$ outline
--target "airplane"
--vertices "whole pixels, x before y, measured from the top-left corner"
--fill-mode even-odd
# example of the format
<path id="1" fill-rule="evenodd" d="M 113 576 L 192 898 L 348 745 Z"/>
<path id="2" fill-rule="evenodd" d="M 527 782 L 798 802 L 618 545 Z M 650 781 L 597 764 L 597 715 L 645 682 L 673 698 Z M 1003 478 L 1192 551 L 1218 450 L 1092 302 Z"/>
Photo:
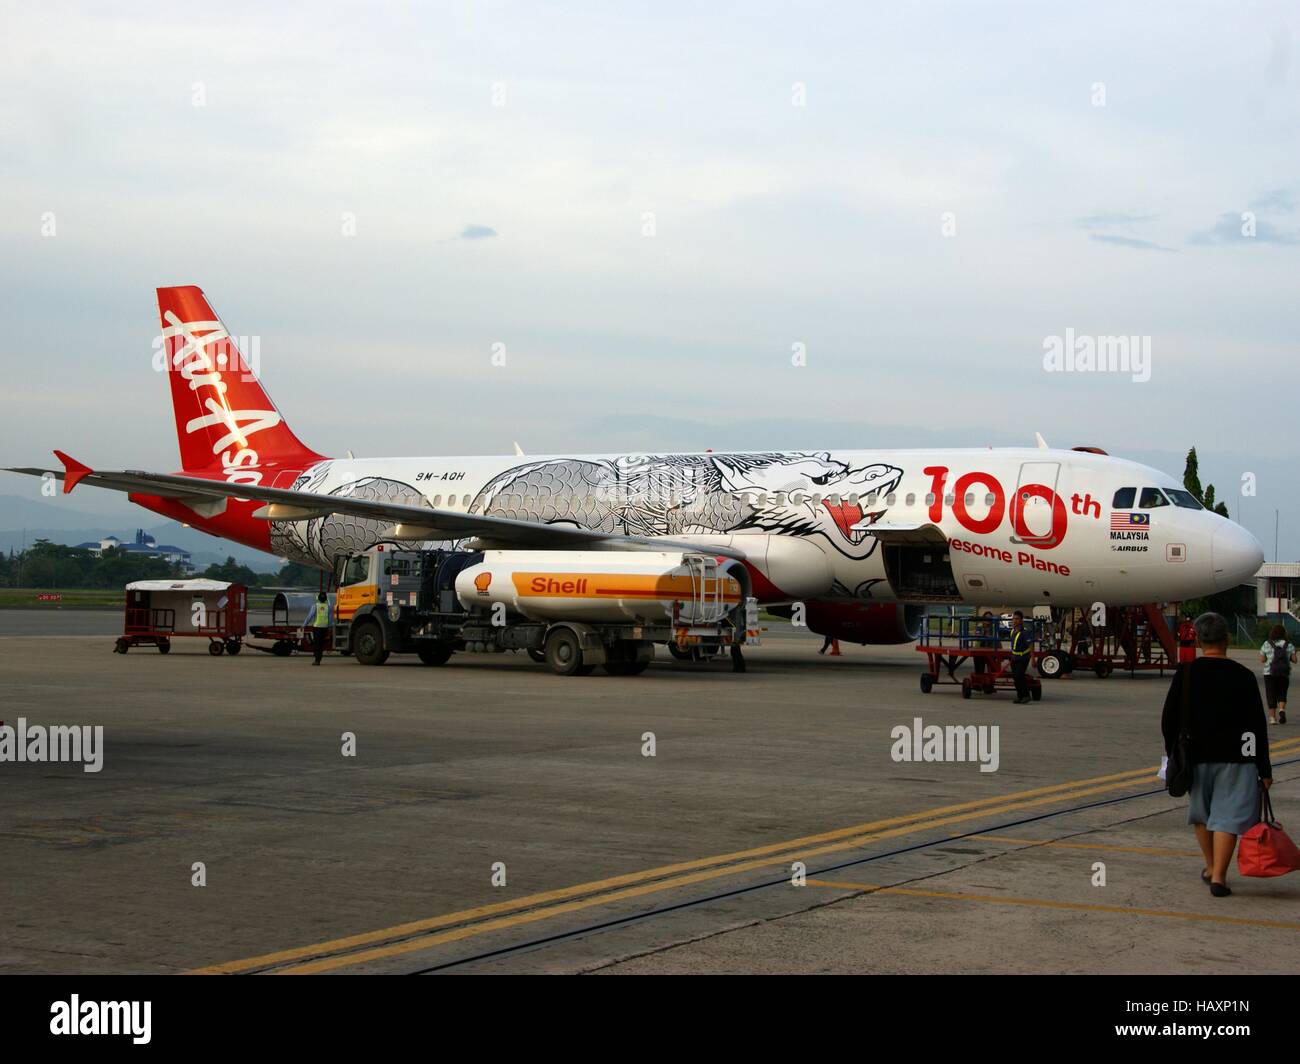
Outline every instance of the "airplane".
<path id="1" fill-rule="evenodd" d="M 62 480 L 66 493 L 82 483 L 122 491 L 146 509 L 223 538 L 340 574 L 346 559 L 380 543 L 508 550 L 701 551 L 718 557 L 760 603 L 777 609 L 802 604 L 810 630 L 860 644 L 912 642 L 928 604 L 1079 606 L 1179 601 L 1221 591 L 1252 579 L 1263 561 L 1263 549 L 1250 531 L 1208 510 L 1174 478 L 1155 469 L 1109 455 L 1095 447 L 986 449 L 842 450 L 523 456 L 449 457 L 342 459 L 325 457 L 298 440 L 198 286 L 158 288 L 161 327 L 155 358 L 169 375 L 182 467 L 175 473 L 93 469 L 57 450 L 63 469 L 19 468 L 11 471 Z"/>

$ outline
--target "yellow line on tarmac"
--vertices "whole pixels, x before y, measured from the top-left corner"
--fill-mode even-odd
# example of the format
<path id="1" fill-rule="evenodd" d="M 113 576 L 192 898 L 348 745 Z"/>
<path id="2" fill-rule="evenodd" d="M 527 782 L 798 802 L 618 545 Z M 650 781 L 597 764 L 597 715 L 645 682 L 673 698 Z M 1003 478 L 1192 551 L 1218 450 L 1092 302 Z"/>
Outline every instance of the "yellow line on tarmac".
<path id="1" fill-rule="evenodd" d="M 235 974 L 314 958 L 313 962 L 282 970 L 282 974 L 326 971 L 383 957 L 394 956 L 631 897 L 636 897 L 789 861 L 858 847 L 864 844 L 979 817 L 1127 788 L 1155 775 L 1156 765 L 1138 769 L 950 805 L 767 845 L 626 874 L 308 945 L 195 969 L 187 974 Z M 523 909 L 535 910 L 433 935 L 426 933 Z M 419 936 L 407 941 L 339 956 L 324 956 L 409 936 Z M 847 839 L 825 847 L 817 844 Z M 597 894 L 580 902 L 568 900 Z M 617 889 L 640 883 L 634 889 Z M 1300 743 L 1300 737 L 1285 743 Z"/>
<path id="2" fill-rule="evenodd" d="M 949 805 L 744 850 L 648 869 L 402 924 L 365 933 L 195 969 L 187 974 L 231 974 L 370 944 L 498 914 L 531 907 L 729 862 L 785 851 L 797 847 L 859 835 L 871 831 L 951 813 L 996 806 L 1009 801 L 1045 795 L 1055 795 L 1083 786 L 1125 780 L 1124 786 L 1136 784 L 1142 776 L 1153 776 L 1157 768 L 1153 767 L 1134 770 Z"/>
<path id="3" fill-rule="evenodd" d="M 1069 902 L 1044 899 L 1024 898 L 939 891 L 809 879 L 807 885 L 833 889 L 859 891 L 871 894 L 885 894 L 1047 908 L 1062 910 L 1103 912 L 1117 914 L 1180 919 L 1201 922 L 1210 922 L 1244 926 L 1255 926 L 1300 931 L 1300 923 L 1251 918 L 1121 906 Z"/>
<path id="4" fill-rule="evenodd" d="M 961 838 L 966 841 L 984 841 L 1045 847 L 1111 851 L 1174 857 L 1202 857 L 1200 851 L 1181 850 L 1153 847 L 1133 847 L 1094 843 L 1077 843 L 1051 840 L 1016 838 L 998 835 L 967 835 L 953 832 L 954 837 Z"/>
<path id="5" fill-rule="evenodd" d="M 711 868 L 689 874 L 499 918 L 368 950 L 328 957 L 280 970 L 273 974 L 314 974 L 429 949 L 436 946 L 496 931 L 504 930 L 627 899 L 640 897 L 740 873 L 860 847 L 866 844 L 981 817 L 1058 802 L 1064 798 L 1075 799 L 1130 788 L 1138 781 L 1129 780 L 1052 795 L 921 821 L 896 828 L 868 833 L 844 840 L 807 849 L 797 848 L 749 861 Z"/>

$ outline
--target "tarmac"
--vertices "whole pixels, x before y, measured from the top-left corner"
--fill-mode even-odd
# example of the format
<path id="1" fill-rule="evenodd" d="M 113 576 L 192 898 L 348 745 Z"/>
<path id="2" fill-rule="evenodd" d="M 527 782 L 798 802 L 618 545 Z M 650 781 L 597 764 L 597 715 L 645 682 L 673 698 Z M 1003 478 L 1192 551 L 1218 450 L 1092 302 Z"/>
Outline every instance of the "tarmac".
<path id="1" fill-rule="evenodd" d="M 556 677 L 521 654 L 459 655 L 440 668 L 400 656 L 375 669 L 335 655 L 315 669 L 307 656 L 210 656 L 201 642 L 177 640 L 172 652 L 110 653 L 120 618 L 112 612 L 0 611 L 0 716 L 6 724 L 103 726 L 101 770 L 87 773 L 80 763 L 0 762 L 1 972 L 12 973 L 224 972 L 887 973 L 1294 973 L 1300 936 L 1300 876 L 1230 880 L 1232 898 L 1210 897 L 1182 800 L 1169 799 L 1155 775 L 1162 750 L 1158 719 L 1169 677 L 1080 674 L 1044 683 L 1043 701 L 1017 707 L 1006 692 L 964 700 L 952 685 L 920 693 L 921 656 L 911 647 L 844 647 L 842 657 L 819 657 L 820 638 L 782 626 L 748 652 L 749 672 L 658 659 L 642 677 Z M 995 772 L 990 731 L 959 760 L 895 760 L 924 750 L 897 736 L 921 717 L 924 725 L 998 727 Z M 1300 723 L 1273 728 L 1277 818 L 1297 824 Z"/>

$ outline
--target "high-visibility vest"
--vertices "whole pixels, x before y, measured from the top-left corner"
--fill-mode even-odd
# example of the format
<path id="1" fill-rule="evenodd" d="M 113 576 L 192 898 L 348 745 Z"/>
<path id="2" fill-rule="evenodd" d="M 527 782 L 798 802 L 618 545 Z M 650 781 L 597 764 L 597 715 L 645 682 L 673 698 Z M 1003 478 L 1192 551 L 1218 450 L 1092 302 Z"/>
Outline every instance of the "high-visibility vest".
<path id="1" fill-rule="evenodd" d="M 326 602 L 317 602 L 315 605 L 315 610 L 313 619 L 311 623 L 311 627 L 323 628 L 329 626 L 329 604 Z"/>
<path id="2" fill-rule="evenodd" d="M 1027 632 L 1022 628 L 1012 630 L 1012 644 L 1011 649 L 1013 656 L 1025 656 L 1030 654 L 1032 650 L 1032 640 Z"/>

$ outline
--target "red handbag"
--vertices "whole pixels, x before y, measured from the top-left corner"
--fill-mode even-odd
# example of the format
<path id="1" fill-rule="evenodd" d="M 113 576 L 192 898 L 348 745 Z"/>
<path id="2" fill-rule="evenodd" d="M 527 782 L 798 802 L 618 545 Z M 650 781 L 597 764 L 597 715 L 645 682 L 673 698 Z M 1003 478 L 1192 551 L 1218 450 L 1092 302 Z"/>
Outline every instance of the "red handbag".
<path id="1" fill-rule="evenodd" d="M 1261 790 L 1261 802 L 1260 821 L 1241 836 L 1238 851 L 1238 871 L 1243 877 L 1270 877 L 1283 875 L 1300 868 L 1300 851 L 1275 820 L 1267 790 Z"/>

